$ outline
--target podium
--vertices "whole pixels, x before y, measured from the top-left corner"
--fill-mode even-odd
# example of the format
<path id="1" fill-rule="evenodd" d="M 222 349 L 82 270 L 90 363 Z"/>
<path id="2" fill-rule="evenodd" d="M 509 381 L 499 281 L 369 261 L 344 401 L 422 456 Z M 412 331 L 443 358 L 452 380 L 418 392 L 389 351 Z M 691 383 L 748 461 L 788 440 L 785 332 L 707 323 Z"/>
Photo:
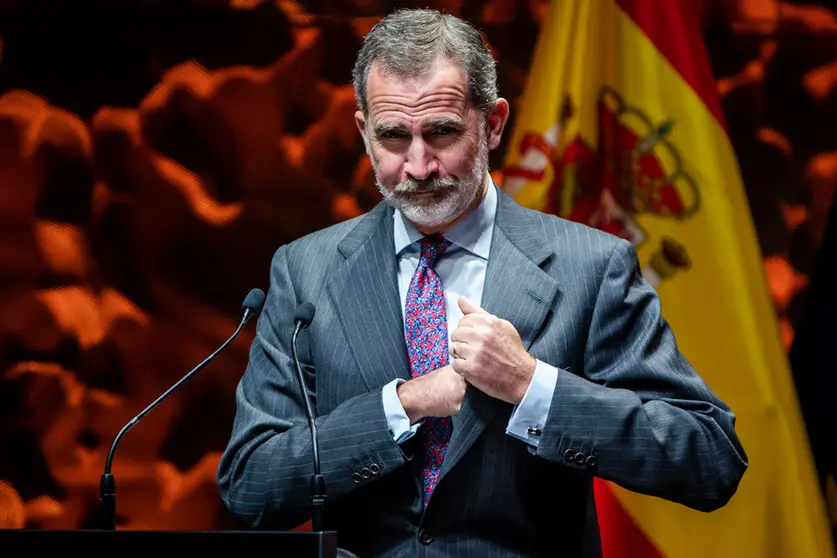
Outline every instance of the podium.
<path id="1" fill-rule="evenodd" d="M 0 553 L 4 558 L 61 555 L 77 553 L 87 556 L 158 556 L 186 552 L 190 555 L 251 556 L 291 557 L 298 558 L 337 558 L 337 534 L 333 531 L 311 532 L 277 531 L 235 531 L 95 530 L 44 530 L 22 529 L 18 530 L 0 530 Z"/>

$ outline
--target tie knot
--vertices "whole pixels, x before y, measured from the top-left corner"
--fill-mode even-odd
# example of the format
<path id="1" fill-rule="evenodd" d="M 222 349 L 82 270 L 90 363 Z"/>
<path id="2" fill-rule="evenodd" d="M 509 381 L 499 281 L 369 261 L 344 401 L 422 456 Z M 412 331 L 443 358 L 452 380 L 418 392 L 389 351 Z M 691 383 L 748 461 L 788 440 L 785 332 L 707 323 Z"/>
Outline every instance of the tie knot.
<path id="1" fill-rule="evenodd" d="M 438 259 L 452 243 L 437 233 L 436 235 L 431 235 L 421 239 L 421 251 L 419 265 L 423 264 L 429 267 L 433 267 Z"/>

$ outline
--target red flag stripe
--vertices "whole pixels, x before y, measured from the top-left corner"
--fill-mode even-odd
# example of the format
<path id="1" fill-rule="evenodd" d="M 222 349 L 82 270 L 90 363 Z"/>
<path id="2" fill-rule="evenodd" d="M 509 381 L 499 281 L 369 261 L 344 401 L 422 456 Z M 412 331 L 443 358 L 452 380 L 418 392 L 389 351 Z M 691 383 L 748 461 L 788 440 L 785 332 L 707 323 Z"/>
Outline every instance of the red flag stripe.
<path id="1" fill-rule="evenodd" d="M 594 482 L 594 490 L 602 547 L 602 557 L 607 558 L 666 558 L 646 536 L 618 500 L 606 482 L 596 478 Z"/>
<path id="2" fill-rule="evenodd" d="M 721 107 L 716 84 L 712 74 L 701 31 L 699 18 L 696 9 L 698 3 L 693 0 L 615 0 L 617 5 L 626 13 L 653 43 L 660 52 L 679 73 L 690 86 L 702 99 L 704 103 L 726 132 L 728 131 Z"/>

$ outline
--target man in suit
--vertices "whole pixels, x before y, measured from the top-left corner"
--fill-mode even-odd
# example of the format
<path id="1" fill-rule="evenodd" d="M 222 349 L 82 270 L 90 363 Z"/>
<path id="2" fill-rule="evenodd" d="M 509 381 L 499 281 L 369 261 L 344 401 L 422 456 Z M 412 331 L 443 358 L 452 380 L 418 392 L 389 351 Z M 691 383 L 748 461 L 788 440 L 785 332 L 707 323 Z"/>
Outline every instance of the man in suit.
<path id="1" fill-rule="evenodd" d="M 315 400 L 322 469 L 328 488 L 326 527 L 338 531 L 339 545 L 361 556 L 582 556 L 594 475 L 625 487 L 710 512 L 730 500 L 748 464 L 734 429 L 734 414 L 706 385 L 679 351 L 654 290 L 642 277 L 632 244 L 606 233 L 519 206 L 489 179 L 488 151 L 499 146 L 510 105 L 497 95 L 494 61 L 476 29 L 457 18 L 428 10 L 403 10 L 384 18 L 366 37 L 353 72 L 359 107 L 356 118 L 384 200 L 368 213 L 279 247 L 272 262 L 269 291 L 247 367 L 236 392 L 237 412 L 230 442 L 220 462 L 218 481 L 225 504 L 248 525 L 259 528 L 290 528 L 310 518 L 309 482 L 312 471 L 310 436 L 290 357 L 295 308 L 303 302 L 313 303 L 317 313 L 299 341 L 309 394 Z"/>

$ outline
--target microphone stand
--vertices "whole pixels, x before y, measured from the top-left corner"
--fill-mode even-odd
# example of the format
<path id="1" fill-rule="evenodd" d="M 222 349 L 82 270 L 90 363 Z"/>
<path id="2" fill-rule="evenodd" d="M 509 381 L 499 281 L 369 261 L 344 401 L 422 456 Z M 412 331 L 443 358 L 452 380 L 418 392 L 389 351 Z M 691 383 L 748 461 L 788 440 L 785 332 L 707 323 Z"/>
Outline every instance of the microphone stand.
<path id="1" fill-rule="evenodd" d="M 214 352 L 138 414 L 119 431 L 112 443 L 107 456 L 103 475 L 100 480 L 100 507 L 102 528 L 108 530 L 116 530 L 116 494 L 115 479 L 111 472 L 113 458 L 116 448 L 123 436 L 137 424 L 140 420 L 214 358 L 234 340 L 255 312 L 249 306 L 244 312 L 242 319 L 234 333 Z"/>
<path id="2" fill-rule="evenodd" d="M 310 484 L 310 493 L 312 505 L 312 532 L 323 531 L 324 509 L 326 497 L 326 484 L 325 479 L 321 473 L 317 435 L 317 430 L 312 407 L 305 385 L 304 378 L 298 356 L 297 339 L 300 331 L 309 325 L 306 320 L 298 319 L 292 337 L 292 353 L 298 382 L 305 407 L 312 441 L 314 469 Z"/>

